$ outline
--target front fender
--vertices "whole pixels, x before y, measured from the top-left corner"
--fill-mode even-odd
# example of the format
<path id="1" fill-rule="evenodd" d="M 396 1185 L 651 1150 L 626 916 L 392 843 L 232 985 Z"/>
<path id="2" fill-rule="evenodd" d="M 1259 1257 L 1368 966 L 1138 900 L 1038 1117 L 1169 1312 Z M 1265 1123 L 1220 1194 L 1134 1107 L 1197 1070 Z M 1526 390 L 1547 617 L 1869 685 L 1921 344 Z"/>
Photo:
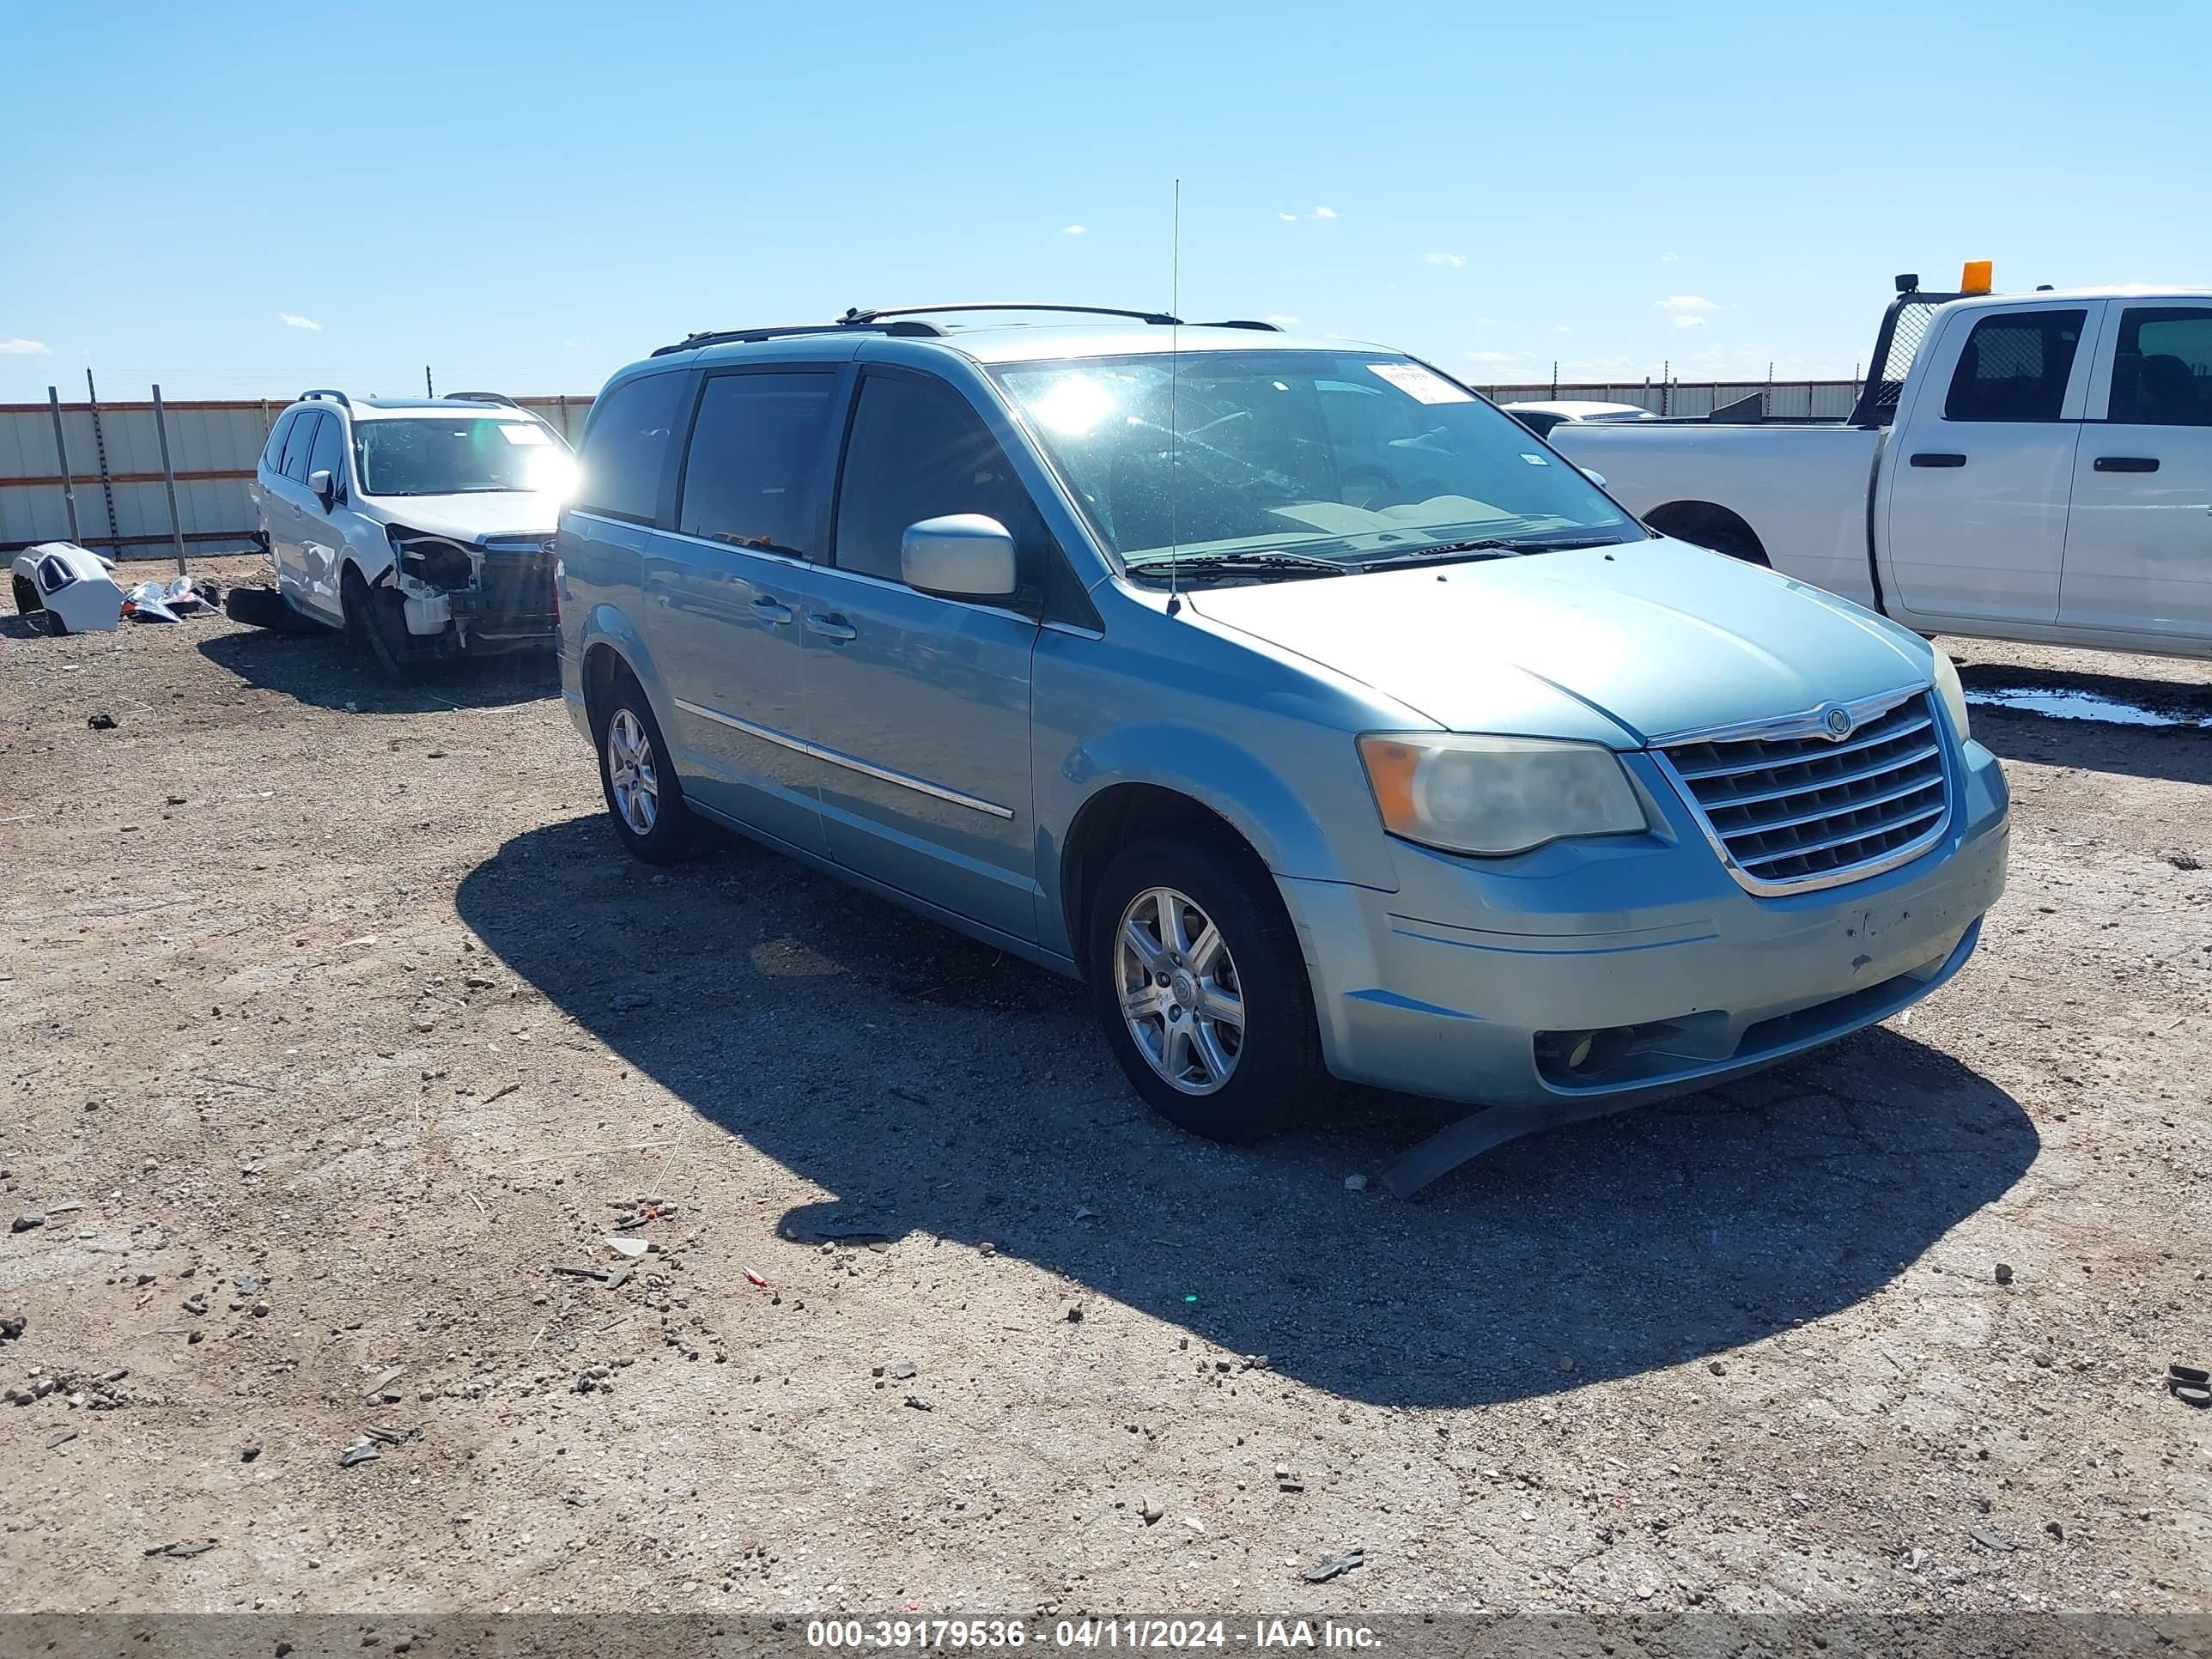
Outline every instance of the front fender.
<path id="1" fill-rule="evenodd" d="M 1039 781 L 1037 871 L 1046 890 L 1042 916 L 1066 915 L 1062 877 L 1067 838 L 1088 807 L 1119 784 L 1141 784 L 1181 794 L 1219 816 L 1250 845 L 1272 872 L 1281 877 L 1394 889 L 1395 879 L 1352 738 L 1345 738 L 1334 766 L 1325 733 L 1307 733 L 1305 756 L 1316 770 L 1328 775 L 1322 787 L 1301 788 L 1250 749 L 1212 730 L 1172 720 L 1150 720 L 1115 726 L 1086 737 Z"/>

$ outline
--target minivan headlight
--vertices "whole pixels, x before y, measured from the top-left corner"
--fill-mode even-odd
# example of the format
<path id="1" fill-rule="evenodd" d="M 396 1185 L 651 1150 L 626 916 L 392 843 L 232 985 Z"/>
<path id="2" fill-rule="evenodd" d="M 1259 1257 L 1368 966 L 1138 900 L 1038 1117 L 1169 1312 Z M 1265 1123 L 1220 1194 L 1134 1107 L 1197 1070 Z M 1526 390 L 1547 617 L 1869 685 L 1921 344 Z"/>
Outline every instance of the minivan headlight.
<path id="1" fill-rule="evenodd" d="M 1969 712 L 1966 696 L 1956 666 L 1945 651 L 1938 647 L 1934 648 L 1933 665 L 1935 687 L 1947 710 L 1957 737 L 1962 743 L 1969 735 Z"/>
<path id="2" fill-rule="evenodd" d="M 1648 828 L 1640 800 L 1615 753 L 1600 745 L 1559 740 L 1440 733 L 1379 733 L 1359 738 L 1359 750 L 1385 827 L 1393 834 L 1447 851 L 1493 856 L 1523 852 L 1563 837 L 1639 832 Z"/>

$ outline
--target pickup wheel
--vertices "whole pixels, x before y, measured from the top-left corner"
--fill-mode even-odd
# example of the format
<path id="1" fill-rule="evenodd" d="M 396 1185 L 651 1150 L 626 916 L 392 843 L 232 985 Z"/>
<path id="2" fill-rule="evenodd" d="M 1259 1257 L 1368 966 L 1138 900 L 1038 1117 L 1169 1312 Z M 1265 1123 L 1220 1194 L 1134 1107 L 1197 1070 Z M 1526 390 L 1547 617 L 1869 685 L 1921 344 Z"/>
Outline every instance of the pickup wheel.
<path id="1" fill-rule="evenodd" d="M 1135 842 L 1117 854 L 1102 876 L 1087 921 L 1085 968 L 1108 1042 L 1137 1091 L 1155 1111 L 1190 1133 L 1220 1142 L 1247 1143 L 1296 1126 L 1333 1087 L 1322 1060 L 1306 968 L 1293 929 L 1264 866 L 1248 851 L 1206 837 L 1176 834 Z"/>
<path id="2" fill-rule="evenodd" d="M 678 862 L 696 848 L 700 823 L 685 802 L 664 739 L 648 702 L 634 677 L 625 672 L 617 677 L 592 712 L 592 726 L 605 799 L 617 833 L 629 854 L 644 862 L 664 865 Z"/>

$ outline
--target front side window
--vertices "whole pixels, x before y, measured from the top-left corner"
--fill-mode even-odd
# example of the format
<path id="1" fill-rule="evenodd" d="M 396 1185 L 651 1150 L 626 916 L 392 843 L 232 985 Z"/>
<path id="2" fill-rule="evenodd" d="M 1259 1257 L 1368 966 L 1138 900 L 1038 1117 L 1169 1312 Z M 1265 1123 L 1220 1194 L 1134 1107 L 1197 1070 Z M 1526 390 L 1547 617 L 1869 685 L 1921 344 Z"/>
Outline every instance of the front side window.
<path id="1" fill-rule="evenodd" d="M 836 379 L 827 373 L 776 372 L 719 375 L 707 380 L 695 422 L 685 466 L 678 521 L 680 532 L 736 545 L 811 558 L 819 495 L 816 477 L 823 459 Z"/>
<path id="2" fill-rule="evenodd" d="M 357 419 L 355 428 L 355 457 L 363 495 L 388 496 L 507 492 L 562 493 L 573 479 L 574 462 L 566 447 L 549 428 L 533 420 L 494 416 L 440 416 Z"/>
<path id="3" fill-rule="evenodd" d="M 978 513 L 1006 526 L 1026 555 L 1039 545 L 1042 521 L 999 444 L 965 398 L 947 384 L 877 373 L 864 379 L 848 443 L 837 509 L 835 562 L 839 568 L 896 580 L 902 580 L 901 551 L 905 529 L 921 520 L 951 514 Z"/>
<path id="4" fill-rule="evenodd" d="M 307 471 L 307 458 L 311 447 L 321 427 L 330 418 L 322 410 L 300 410 L 286 441 L 282 474 L 288 478 L 304 484 Z"/>
<path id="5" fill-rule="evenodd" d="M 684 377 L 677 372 L 639 376 L 602 395 L 594 404 L 584 438 L 575 505 L 588 510 L 641 523 L 653 523 L 658 513 L 660 483 L 678 418 L 678 399 Z"/>
<path id="6" fill-rule="evenodd" d="M 1943 412 L 1948 421 L 2054 422 L 2060 419 L 2068 383 L 2087 314 L 2082 309 L 1995 313 L 1975 323 L 1954 373 Z"/>
<path id="7" fill-rule="evenodd" d="M 1257 350 L 1070 360 L 1005 365 L 996 374 L 1081 505 L 1100 541 L 1134 570 L 1182 559 L 1285 554 L 1355 567 L 1381 558 L 1448 554 L 1471 543 L 1507 552 L 1642 541 L 1647 534 L 1577 471 L 1534 440 L 1522 424 L 1425 366 L 1386 353 Z"/>
<path id="8" fill-rule="evenodd" d="M 310 476 L 318 470 L 331 472 L 334 482 L 342 486 L 345 480 L 343 464 L 343 438 L 341 422 L 337 417 L 325 413 L 319 429 L 313 442 L 309 455 L 308 468 Z"/>
<path id="9" fill-rule="evenodd" d="M 2196 307 L 2129 307 L 2124 312 L 2114 362 L 2108 419 L 2118 423 L 2212 427 L 2212 308 Z"/>

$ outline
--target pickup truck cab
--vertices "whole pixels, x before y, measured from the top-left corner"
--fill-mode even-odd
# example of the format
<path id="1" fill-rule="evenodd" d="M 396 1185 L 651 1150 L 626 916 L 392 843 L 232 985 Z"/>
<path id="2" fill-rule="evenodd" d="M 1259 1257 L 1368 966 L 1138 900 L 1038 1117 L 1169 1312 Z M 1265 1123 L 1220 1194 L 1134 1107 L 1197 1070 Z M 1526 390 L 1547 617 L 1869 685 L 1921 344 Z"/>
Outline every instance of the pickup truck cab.
<path id="1" fill-rule="evenodd" d="M 1856 410 L 1844 424 L 1764 423 L 1753 410 L 1708 420 L 1558 424 L 1547 440 L 1568 458 L 1604 476 L 1609 490 L 1654 528 L 1771 568 L 1869 606 L 1915 630 L 2182 656 L 2212 656 L 2212 289 L 2098 289 L 2010 295 L 1929 295 L 1901 277 Z"/>
<path id="2" fill-rule="evenodd" d="M 1091 987 L 1106 1039 L 1142 1097 L 1188 1130 L 1240 1140 L 1294 1121 L 1328 1077 L 1519 1109 L 1530 1126 L 1622 1108 L 1773 1063 L 1899 1012 L 1960 969 L 2003 882 L 2007 797 L 1996 760 L 1969 738 L 1965 698 L 1948 657 L 1852 604 L 1649 531 L 1522 428 L 1460 384 L 1390 348 L 1087 307 L 928 307 L 690 337 L 617 373 L 592 409 L 579 488 L 560 517 L 558 586 L 562 691 L 594 751 L 614 833 L 641 860 L 673 859 L 709 820 Z"/>

